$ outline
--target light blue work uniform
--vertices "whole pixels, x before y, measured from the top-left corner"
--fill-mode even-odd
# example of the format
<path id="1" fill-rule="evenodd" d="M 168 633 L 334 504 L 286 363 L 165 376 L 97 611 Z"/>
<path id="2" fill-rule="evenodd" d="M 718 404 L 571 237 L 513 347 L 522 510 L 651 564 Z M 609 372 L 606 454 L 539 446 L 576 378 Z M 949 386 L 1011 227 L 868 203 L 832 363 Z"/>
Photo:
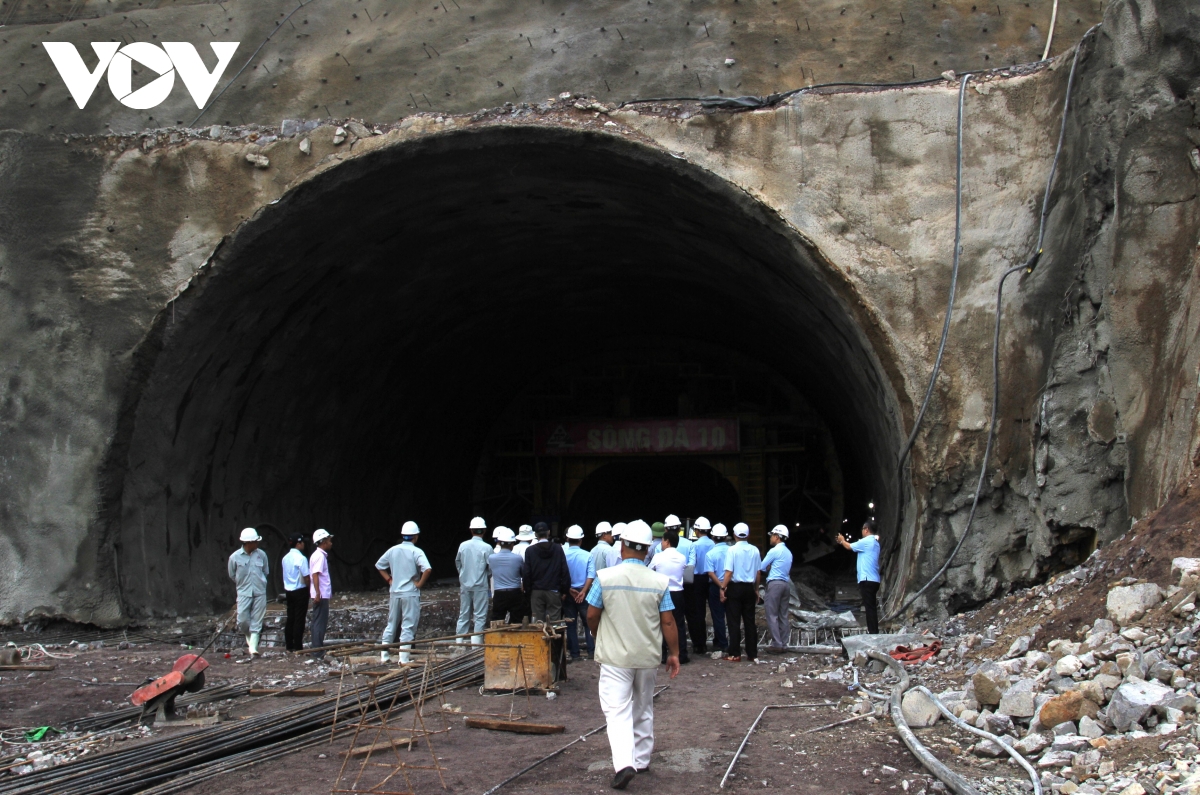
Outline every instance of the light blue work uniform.
<path id="1" fill-rule="evenodd" d="M 706 535 L 692 543 L 690 560 L 688 561 L 694 565 L 694 574 L 697 576 L 707 574 L 709 570 L 706 566 L 708 554 L 714 546 L 713 540 Z"/>
<path id="2" fill-rule="evenodd" d="M 226 572 L 235 583 L 237 592 L 237 622 L 239 631 L 245 634 L 261 632 L 266 610 L 267 587 L 269 571 L 268 559 L 263 549 L 257 549 L 249 555 L 244 548 L 240 548 L 230 555 Z"/>
<path id="3" fill-rule="evenodd" d="M 727 543 L 715 543 L 712 549 L 708 551 L 706 559 L 706 567 L 707 573 L 715 574 L 718 580 L 723 579 L 725 568 L 725 561 L 729 551 L 730 547 Z"/>
<path id="4" fill-rule="evenodd" d="M 488 561 L 493 549 L 480 536 L 473 536 L 459 546 L 455 561 L 460 581 L 460 609 L 456 631 L 457 635 L 464 635 L 469 632 L 481 633 L 486 626 L 489 608 Z M 476 643 L 482 643 L 482 636 L 471 639 Z"/>
<path id="5" fill-rule="evenodd" d="M 760 564 L 760 571 L 767 572 L 766 582 L 778 580 L 789 581 L 793 559 L 793 555 L 785 543 L 778 543 L 771 548 Z"/>
<path id="6" fill-rule="evenodd" d="M 489 557 L 489 565 L 493 578 L 493 585 L 496 591 L 504 590 L 522 589 L 522 572 L 523 562 L 519 555 L 508 549 L 502 549 Z"/>
<path id="7" fill-rule="evenodd" d="M 738 541 L 730 550 L 725 560 L 725 572 L 732 572 L 731 582 L 750 583 L 755 582 L 761 561 L 761 555 L 757 547 L 753 546 L 747 541 L 743 539 Z"/>
<path id="8" fill-rule="evenodd" d="M 596 572 L 592 556 L 576 544 L 566 548 L 566 556 L 570 577 L 570 584 L 573 589 L 582 589 L 588 580 L 595 580 Z"/>
<path id="9" fill-rule="evenodd" d="M 612 546 L 601 539 L 590 552 L 592 563 L 593 571 L 598 571 L 609 566 L 608 557 L 612 550 Z"/>
<path id="10" fill-rule="evenodd" d="M 858 581 L 880 582 L 879 563 L 880 546 L 876 535 L 868 535 L 850 544 L 850 548 L 857 553 L 856 569 Z"/>
<path id="11" fill-rule="evenodd" d="M 600 580 L 596 578 L 589 592 L 586 600 L 588 604 L 599 609 L 604 609 L 602 590 Z M 664 589 L 660 602 L 659 612 L 671 612 L 674 608 L 674 603 L 671 598 L 669 590 Z M 635 558 L 624 559 L 621 565 L 636 565 L 645 566 L 644 562 Z"/>
<path id="12" fill-rule="evenodd" d="M 379 570 L 390 572 L 391 578 L 388 622 L 381 639 L 382 644 L 391 644 L 396 638 L 397 625 L 400 624 L 400 642 L 413 640 L 420 615 L 420 591 L 414 586 L 420 575 L 430 567 L 426 554 L 411 542 L 406 540 L 386 551 L 374 566 Z"/>

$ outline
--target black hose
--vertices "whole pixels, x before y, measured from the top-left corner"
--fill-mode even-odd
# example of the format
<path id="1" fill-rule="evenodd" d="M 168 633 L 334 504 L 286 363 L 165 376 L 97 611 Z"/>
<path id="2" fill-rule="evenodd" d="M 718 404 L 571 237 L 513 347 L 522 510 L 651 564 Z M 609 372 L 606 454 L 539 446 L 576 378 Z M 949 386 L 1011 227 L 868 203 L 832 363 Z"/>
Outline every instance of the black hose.
<path id="1" fill-rule="evenodd" d="M 1058 141 L 1047 182 L 1040 219 L 1038 238 L 1034 254 L 1024 264 L 1007 269 L 1002 275 L 997 291 L 992 359 L 993 397 L 989 427 L 980 473 L 966 525 L 961 536 L 944 564 L 923 587 L 909 598 L 902 606 L 885 617 L 884 621 L 890 621 L 905 611 L 945 573 L 961 548 L 970 532 L 986 476 L 988 463 L 996 431 L 1000 393 L 999 378 L 999 346 L 1002 315 L 1002 294 L 1005 282 L 1009 276 L 1019 271 L 1031 272 L 1039 261 L 1042 251 L 1049 199 L 1063 145 L 1070 104 L 1070 97 L 1080 53 L 1083 42 L 1098 27 L 1099 23 L 1086 32 L 1076 47 L 1069 76 Z M 959 157 L 961 165 L 961 125 Z"/>

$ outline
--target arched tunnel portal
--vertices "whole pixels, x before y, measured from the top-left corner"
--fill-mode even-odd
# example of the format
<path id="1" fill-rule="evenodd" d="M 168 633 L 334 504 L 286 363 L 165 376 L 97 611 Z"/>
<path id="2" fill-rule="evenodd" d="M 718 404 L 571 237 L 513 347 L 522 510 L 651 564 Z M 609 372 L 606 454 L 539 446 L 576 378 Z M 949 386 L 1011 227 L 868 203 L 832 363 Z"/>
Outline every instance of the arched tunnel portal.
<path id="1" fill-rule="evenodd" d="M 532 126 L 443 133 L 349 157 L 289 191 L 226 239 L 183 294 L 163 312 L 138 352 L 122 429 L 108 461 L 107 541 L 116 549 L 123 606 L 131 614 L 224 608 L 234 598 L 224 565 L 243 526 L 263 527 L 275 570 L 285 533 L 325 527 L 335 535 L 334 588 L 379 587 L 372 565 L 408 518 L 418 521 L 437 576 L 453 576 L 453 553 L 478 505 L 477 482 L 496 425 L 540 376 L 575 361 L 620 358 L 632 352 L 666 348 L 735 369 L 750 363 L 801 396 L 826 430 L 844 480 L 850 520 L 860 518 L 869 496 L 888 517 L 898 498 L 893 467 L 899 436 L 895 367 L 848 282 L 769 208 L 713 174 L 656 149 L 608 135 Z M 724 402 L 608 400 L 570 404 L 590 416 L 730 417 L 742 424 L 742 457 L 771 442 L 753 430 L 780 424 L 778 406 L 748 387 Z"/>

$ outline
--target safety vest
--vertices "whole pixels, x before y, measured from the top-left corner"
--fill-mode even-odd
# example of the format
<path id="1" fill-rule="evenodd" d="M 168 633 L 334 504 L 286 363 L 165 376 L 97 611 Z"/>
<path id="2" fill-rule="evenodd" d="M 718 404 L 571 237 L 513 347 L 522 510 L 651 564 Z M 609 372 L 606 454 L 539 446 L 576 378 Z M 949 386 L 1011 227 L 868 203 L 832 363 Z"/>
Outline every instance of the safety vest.
<path id="1" fill-rule="evenodd" d="M 619 564 L 597 572 L 604 607 L 596 638 L 596 660 L 601 663 L 623 668 L 655 668 L 660 664 L 662 649 L 662 633 L 660 611 L 661 600 L 668 586 L 667 577 L 637 564 Z"/>

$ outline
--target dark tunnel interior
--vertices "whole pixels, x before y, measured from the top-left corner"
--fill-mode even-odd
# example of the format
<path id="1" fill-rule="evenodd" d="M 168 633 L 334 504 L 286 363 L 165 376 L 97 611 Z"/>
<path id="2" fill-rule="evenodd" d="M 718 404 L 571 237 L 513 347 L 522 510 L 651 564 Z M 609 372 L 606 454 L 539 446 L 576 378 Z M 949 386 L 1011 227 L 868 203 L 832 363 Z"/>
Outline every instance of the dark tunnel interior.
<path id="1" fill-rule="evenodd" d="M 326 528 L 334 534 L 334 589 L 380 587 L 372 566 L 407 518 L 417 520 L 437 577 L 453 577 L 453 553 L 477 507 L 471 499 L 488 435 L 509 405 L 537 375 L 578 359 L 634 349 L 649 337 L 683 349 L 716 347 L 766 366 L 800 392 L 827 425 L 848 480 L 883 507 L 896 501 L 893 468 L 898 406 L 878 351 L 845 284 L 780 219 L 741 190 L 676 157 L 610 136 L 537 127 L 449 133 L 387 147 L 330 169 L 294 189 L 229 237 L 172 308 L 165 310 L 140 350 L 128 399 L 132 416 L 106 477 L 120 483 L 109 506 L 125 609 L 133 614 L 223 608 L 234 600 L 224 565 L 241 527 L 259 526 L 276 569 L 283 533 Z M 622 462 L 609 476 L 664 482 L 663 493 L 697 488 L 683 471 L 700 464 L 675 460 Z M 606 491 L 599 482 L 580 492 L 561 518 L 591 516 Z M 737 500 L 719 481 L 696 504 Z"/>

